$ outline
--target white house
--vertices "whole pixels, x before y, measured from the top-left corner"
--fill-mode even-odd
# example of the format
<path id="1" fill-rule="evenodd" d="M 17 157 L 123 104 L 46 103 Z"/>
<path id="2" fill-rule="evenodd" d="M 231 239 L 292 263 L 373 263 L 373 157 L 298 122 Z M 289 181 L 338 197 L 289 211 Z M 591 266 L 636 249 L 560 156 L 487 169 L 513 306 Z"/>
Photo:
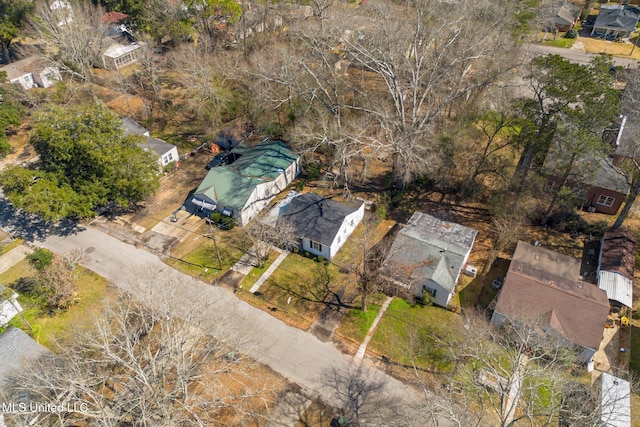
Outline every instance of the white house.
<path id="1" fill-rule="evenodd" d="M 150 137 L 149 131 L 129 117 L 121 118 L 125 136 L 132 135 L 140 135 L 145 137 L 146 141 L 142 145 L 143 148 L 147 150 L 153 150 L 158 157 L 158 162 L 161 167 L 166 167 L 169 163 L 179 161 L 179 155 L 176 146 L 168 143 L 162 140 Z"/>
<path id="2" fill-rule="evenodd" d="M 276 205 L 273 209 L 277 216 L 277 221 L 285 222 L 291 225 L 295 233 L 301 240 L 301 250 L 323 257 L 328 260 L 332 259 L 361 221 L 364 215 L 364 203 L 354 204 L 340 203 L 314 193 L 308 193 L 301 195 L 293 190 L 283 201 Z"/>
<path id="3" fill-rule="evenodd" d="M 47 88 L 53 86 L 56 81 L 60 81 L 61 77 L 59 69 L 55 67 L 43 65 L 36 57 L 29 57 L 11 63 L 0 68 L 0 71 L 6 72 L 8 81 L 14 84 L 18 84 L 27 90 L 37 87 Z"/>
<path id="4" fill-rule="evenodd" d="M 434 303 L 445 308 L 448 305 L 453 294 L 462 269 L 468 259 L 478 231 L 459 224 L 445 221 L 424 213 L 416 211 L 403 229 L 399 231 L 386 258 L 381 267 L 381 275 L 404 292 L 421 298 L 425 292 L 430 295 Z"/>
<path id="5" fill-rule="evenodd" d="M 0 327 L 5 326 L 9 321 L 23 310 L 17 300 L 18 294 L 14 292 L 10 291 L 4 286 L 0 285 Z"/>
<path id="6" fill-rule="evenodd" d="M 265 140 L 249 150 L 239 147 L 233 150 L 241 156 L 232 164 L 212 168 L 195 191 L 191 201 L 204 210 L 221 212 L 225 215 L 234 217 L 241 226 L 245 225 L 267 206 L 272 199 L 289 185 L 301 171 L 301 157 L 281 141 Z"/>

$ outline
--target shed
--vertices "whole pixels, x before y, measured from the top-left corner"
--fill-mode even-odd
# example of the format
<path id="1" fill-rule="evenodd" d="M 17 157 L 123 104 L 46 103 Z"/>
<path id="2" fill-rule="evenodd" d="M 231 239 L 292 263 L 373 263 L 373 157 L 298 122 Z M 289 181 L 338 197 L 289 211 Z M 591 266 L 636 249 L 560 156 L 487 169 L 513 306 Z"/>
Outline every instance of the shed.
<path id="1" fill-rule="evenodd" d="M 635 262 L 636 242 L 634 238 L 629 231 L 622 229 L 608 230 L 601 240 L 597 271 L 598 287 L 606 291 L 608 297 L 611 301 L 613 305 L 624 305 L 628 307 L 632 307 L 633 299 L 633 283 Z"/>
<path id="2" fill-rule="evenodd" d="M 631 426 L 631 392 L 630 383 L 625 380 L 607 373 L 602 372 L 600 382 L 600 419 L 603 427 L 627 427 Z"/>

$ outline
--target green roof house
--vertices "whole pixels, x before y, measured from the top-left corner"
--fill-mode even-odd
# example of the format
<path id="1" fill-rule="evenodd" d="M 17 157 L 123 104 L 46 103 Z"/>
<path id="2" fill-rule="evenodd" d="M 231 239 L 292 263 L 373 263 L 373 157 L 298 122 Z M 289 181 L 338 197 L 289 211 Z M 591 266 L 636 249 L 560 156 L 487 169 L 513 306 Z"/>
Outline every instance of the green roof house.
<path id="1" fill-rule="evenodd" d="M 301 164 L 301 157 L 282 142 L 266 140 L 256 146 L 248 150 L 241 157 L 231 164 L 212 168 L 203 180 L 193 195 L 192 202 L 204 209 L 211 211 L 217 211 L 235 218 L 240 226 L 245 225 L 261 211 L 274 197 L 288 186 L 300 172 Z"/>

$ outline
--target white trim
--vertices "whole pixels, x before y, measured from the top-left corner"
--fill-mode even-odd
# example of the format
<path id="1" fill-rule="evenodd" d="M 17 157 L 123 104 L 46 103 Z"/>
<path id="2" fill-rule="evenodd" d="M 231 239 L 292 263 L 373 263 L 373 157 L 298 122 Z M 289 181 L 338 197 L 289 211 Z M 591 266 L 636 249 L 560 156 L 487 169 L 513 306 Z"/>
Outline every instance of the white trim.
<path id="1" fill-rule="evenodd" d="M 602 194 L 601 194 L 596 202 L 597 205 L 608 207 L 612 207 L 614 202 L 615 202 L 616 198 Z"/>

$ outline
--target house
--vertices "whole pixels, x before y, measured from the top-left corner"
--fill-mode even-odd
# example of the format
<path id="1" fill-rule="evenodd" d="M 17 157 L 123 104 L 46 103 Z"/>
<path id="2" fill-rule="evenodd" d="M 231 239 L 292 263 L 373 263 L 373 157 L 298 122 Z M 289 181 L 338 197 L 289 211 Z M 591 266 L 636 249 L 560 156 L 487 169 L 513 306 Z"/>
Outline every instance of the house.
<path id="1" fill-rule="evenodd" d="M 575 192 L 575 204 L 591 211 L 615 215 L 631 190 L 625 174 L 621 169 L 614 165 L 613 159 L 609 157 L 586 156 L 577 162 L 571 173 L 571 178 L 564 184 Z M 553 160 L 549 155 L 544 165 L 549 173 L 545 189 L 548 193 L 558 191 L 563 179 L 554 173 Z"/>
<path id="2" fill-rule="evenodd" d="M 158 157 L 158 162 L 163 168 L 172 162 L 177 162 L 179 158 L 177 147 L 162 140 L 150 137 L 149 131 L 129 117 L 121 118 L 125 136 L 132 135 L 139 135 L 144 136 L 146 140 L 142 147 L 146 150 L 152 150 Z"/>
<path id="3" fill-rule="evenodd" d="M 301 246 L 302 250 L 324 258 L 328 260 L 332 259 L 361 221 L 364 215 L 364 203 L 352 204 L 341 203 L 314 193 L 300 194 L 292 190 L 284 200 L 279 203 L 272 209 L 277 219 L 276 226 L 283 222 L 291 225 L 295 234 L 301 239 Z"/>
<path id="4" fill-rule="evenodd" d="M 602 427 L 627 427 L 631 426 L 631 388 L 629 382 L 613 375 L 603 372 L 599 378 L 600 404 L 600 419 Z"/>
<path id="5" fill-rule="evenodd" d="M 500 326 L 508 319 L 537 321 L 545 332 L 558 334 L 580 348 L 579 360 L 589 363 L 598 349 L 603 336 L 604 327 L 609 313 L 609 302 L 605 291 L 591 284 L 583 283 L 580 274 L 580 260 L 544 248 L 519 241 L 508 271 L 499 294 L 491 321 L 495 325 Z"/>
<path id="6" fill-rule="evenodd" d="M 120 43 L 114 40 L 110 37 L 106 37 L 103 41 L 105 48 L 101 56 L 102 58 L 104 68 L 111 70 L 119 70 L 119 69 L 135 63 L 142 57 L 143 50 L 141 49 L 147 44 L 143 42 L 135 42 L 127 44 Z"/>
<path id="7" fill-rule="evenodd" d="M 416 211 L 412 216 L 406 226 L 399 231 L 384 262 L 381 267 L 381 276 L 403 292 L 419 298 L 423 297 L 425 291 L 432 297 L 435 304 L 444 307 L 448 305 L 454 292 L 462 268 L 467 261 L 477 235 L 477 231 L 459 224 L 442 220 L 433 216 Z"/>
<path id="8" fill-rule="evenodd" d="M 616 5 L 601 5 L 599 12 L 591 32 L 591 36 L 595 35 L 607 38 L 629 37 L 636 29 L 640 15 L 638 8 L 630 6 Z"/>
<path id="9" fill-rule="evenodd" d="M 61 80 L 60 70 L 56 67 L 50 66 L 46 66 L 39 60 L 35 57 L 30 57 L 13 62 L 0 68 L 0 71 L 6 72 L 8 81 L 14 84 L 18 84 L 27 90 L 37 87 L 47 88 L 53 86 L 55 82 Z"/>
<path id="10" fill-rule="evenodd" d="M 4 327 L 15 316 L 23 310 L 18 301 L 17 302 L 18 294 L 1 285 L 0 286 L 0 327 Z"/>
<path id="11" fill-rule="evenodd" d="M 37 343 L 28 335 L 20 329 L 13 327 L 8 327 L 0 336 L 0 386 L 13 375 L 27 369 L 29 365 L 44 355 L 49 354 L 48 350 Z"/>
<path id="12" fill-rule="evenodd" d="M 598 287 L 606 291 L 608 297 L 612 305 L 618 307 L 625 306 L 631 308 L 634 300 L 632 295 L 636 247 L 636 242 L 632 235 L 626 230 L 620 229 L 607 231 L 602 238 L 598 261 L 597 275 Z"/>
<path id="13" fill-rule="evenodd" d="M 245 152 L 242 156 L 232 164 L 215 167 L 211 168 L 199 186 L 194 193 L 191 201 L 203 210 L 216 211 L 235 218 L 240 226 L 245 225 L 259 213 L 273 198 L 290 184 L 300 172 L 301 166 L 301 157 L 281 141 L 272 141 L 267 139 Z"/>
<path id="14" fill-rule="evenodd" d="M 555 16 L 550 19 L 548 24 L 548 28 L 561 32 L 566 32 L 573 28 L 580 16 L 583 7 L 570 1 L 565 1 L 560 8 Z"/>
<path id="15" fill-rule="evenodd" d="M 49 9 L 53 12 L 54 16 L 58 21 L 57 26 L 61 26 L 69 24 L 73 21 L 74 14 L 70 2 L 63 0 L 55 0 L 49 3 Z"/>

